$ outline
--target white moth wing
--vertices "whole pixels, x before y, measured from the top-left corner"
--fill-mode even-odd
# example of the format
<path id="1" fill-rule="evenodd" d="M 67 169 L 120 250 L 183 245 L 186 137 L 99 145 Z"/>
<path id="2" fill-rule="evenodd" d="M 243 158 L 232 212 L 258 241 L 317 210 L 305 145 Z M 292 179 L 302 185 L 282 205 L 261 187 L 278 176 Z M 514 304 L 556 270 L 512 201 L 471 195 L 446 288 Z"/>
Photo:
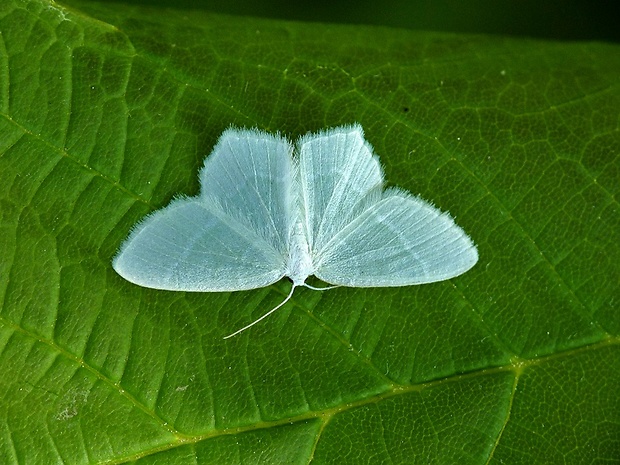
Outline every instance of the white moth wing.
<path id="1" fill-rule="evenodd" d="M 429 283 L 449 279 L 459 275 L 470 269 L 479 260 L 476 248 L 465 232 L 457 225 L 447 213 L 443 213 L 423 200 L 393 189 L 385 192 L 383 199 L 371 206 L 332 238 L 315 258 L 315 275 L 323 281 L 339 285 L 357 287 L 378 287 L 401 286 Z"/>
<path id="2" fill-rule="evenodd" d="M 293 203 L 292 186 L 292 148 L 285 139 L 257 131 L 229 129 L 223 133 L 200 173 L 201 190 L 198 197 L 176 199 L 166 207 L 151 214 L 133 230 L 113 261 L 114 269 L 127 280 L 143 286 L 159 289 L 185 291 L 231 291 L 252 289 L 272 284 L 284 276 L 287 269 L 289 232 L 291 228 Z"/>
<path id="3" fill-rule="evenodd" d="M 289 238 L 297 208 L 293 191 L 293 163 L 292 159 L 293 147 L 287 139 L 257 130 L 247 130 L 229 129 L 222 134 L 212 153 L 206 160 L 200 174 L 201 191 L 199 196 L 209 202 L 215 202 L 230 216 L 265 238 L 273 247 L 284 255 L 288 255 Z"/>
<path id="4" fill-rule="evenodd" d="M 166 207 L 155 212 L 139 223 L 122 246 L 113 263 L 114 269 L 128 281 L 146 287 L 165 290 L 206 292 L 246 290 L 265 286 L 274 283 L 284 276 L 286 265 L 284 257 L 258 234 L 237 222 L 220 209 L 206 203 L 198 198 L 180 198 L 172 202 Z"/>
<path id="5" fill-rule="evenodd" d="M 315 134 L 308 134 L 299 139 L 297 146 L 297 153 L 299 157 L 298 186 L 300 198 L 302 221 L 311 255 L 316 254 L 343 228 L 370 205 L 380 199 L 383 180 L 383 173 L 378 159 L 373 153 L 372 147 L 365 141 L 361 126 L 356 125 L 339 127 Z"/>

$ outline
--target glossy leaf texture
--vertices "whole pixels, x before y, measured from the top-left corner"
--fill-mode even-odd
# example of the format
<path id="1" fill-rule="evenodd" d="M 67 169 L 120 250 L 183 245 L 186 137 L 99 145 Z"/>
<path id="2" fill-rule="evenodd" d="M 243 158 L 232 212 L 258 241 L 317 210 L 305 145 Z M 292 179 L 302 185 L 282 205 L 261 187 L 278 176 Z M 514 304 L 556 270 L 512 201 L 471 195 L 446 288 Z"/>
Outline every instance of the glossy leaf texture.
<path id="1" fill-rule="evenodd" d="M 0 463 L 48 464 L 53 463 L 225 464 L 244 463 L 355 464 L 372 463 L 611 463 L 620 456 L 620 216 L 618 197 L 620 190 L 620 47 L 601 43 L 559 43 L 499 37 L 452 35 L 368 27 L 296 23 L 97 3 L 6 0 L 0 7 Z M 205 294 L 158 291 L 134 286 L 114 273 L 110 261 L 135 222 L 179 195 L 196 195 L 199 169 L 221 132 L 232 125 L 280 132 L 290 137 L 358 121 L 381 158 L 388 180 L 450 212 L 477 244 L 481 259 L 471 271 L 453 280 L 421 286 L 378 289 L 339 288 L 322 293 L 300 288 L 290 303 L 259 325 L 228 341 L 221 338 L 256 318 L 281 301 L 291 287 L 286 281 L 255 291 Z"/>

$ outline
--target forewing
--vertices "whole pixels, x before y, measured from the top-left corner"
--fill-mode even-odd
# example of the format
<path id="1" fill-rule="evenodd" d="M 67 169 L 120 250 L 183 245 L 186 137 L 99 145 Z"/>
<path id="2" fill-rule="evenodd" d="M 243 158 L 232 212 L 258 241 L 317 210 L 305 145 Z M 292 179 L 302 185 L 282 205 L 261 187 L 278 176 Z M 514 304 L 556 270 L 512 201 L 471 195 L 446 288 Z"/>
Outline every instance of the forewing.
<path id="1" fill-rule="evenodd" d="M 325 282 L 346 286 L 363 287 L 401 286 L 428 283 L 449 279 L 459 275 L 470 269 L 477 262 L 478 256 L 476 248 L 465 232 L 457 225 L 447 213 L 443 213 L 421 199 L 396 191 L 389 191 L 384 199 L 369 208 L 333 238 L 320 253 L 317 259 L 315 275 Z"/>
<path id="2" fill-rule="evenodd" d="M 296 208 L 292 191 L 293 176 L 292 169 L 292 157 L 293 149 L 289 142 L 284 138 L 256 130 L 245 130 L 229 129 L 222 134 L 212 153 L 206 160 L 200 174 L 201 191 L 199 196 L 208 203 L 219 205 L 220 209 L 239 223 L 263 238 L 282 254 L 287 254 L 289 237 Z"/>
<path id="3" fill-rule="evenodd" d="M 150 288 L 180 291 L 230 291 L 251 289 L 266 286 L 282 278 L 285 271 L 285 258 L 254 231 L 198 198 L 182 198 L 174 201 L 166 207 L 153 213 L 136 226 L 113 261 L 113 267 L 121 276 L 133 283 Z"/>
<path id="4" fill-rule="evenodd" d="M 372 147 L 365 141 L 362 128 L 358 125 L 334 128 L 318 134 L 309 134 L 301 138 L 296 145 L 299 158 L 299 186 L 301 198 L 302 219 L 311 253 L 315 254 L 353 219 L 374 202 L 380 199 L 383 175 L 378 158 L 373 153 Z"/>

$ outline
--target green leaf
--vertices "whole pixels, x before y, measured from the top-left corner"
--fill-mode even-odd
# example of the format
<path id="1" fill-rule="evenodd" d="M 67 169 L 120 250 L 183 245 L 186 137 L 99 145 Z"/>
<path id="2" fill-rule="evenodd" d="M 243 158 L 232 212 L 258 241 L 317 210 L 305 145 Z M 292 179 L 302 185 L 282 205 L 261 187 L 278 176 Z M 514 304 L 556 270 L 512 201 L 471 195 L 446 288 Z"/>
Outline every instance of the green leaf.
<path id="1" fill-rule="evenodd" d="M 598 43 L 558 43 L 496 37 L 437 34 L 366 27 L 295 23 L 72 1 L 70 7 L 43 0 L 5 0 L 0 7 L 0 463 L 310 463 L 554 463 L 611 463 L 620 457 L 620 212 L 617 198 L 620 191 L 620 47 Z M 146 214 L 165 205 L 176 195 L 197 193 L 197 171 L 222 131 L 231 125 L 279 131 L 292 137 L 355 120 L 361 123 L 384 165 L 388 180 L 450 211 L 479 246 L 480 262 L 468 273 L 450 281 L 414 287 L 369 289 L 341 288 L 321 293 L 300 288 L 291 302 L 262 323 L 228 341 L 221 338 L 261 315 L 282 299 L 291 286 L 286 282 L 249 292 L 199 294 L 156 291 L 127 283 L 112 270 L 111 259 L 133 225 Z"/>

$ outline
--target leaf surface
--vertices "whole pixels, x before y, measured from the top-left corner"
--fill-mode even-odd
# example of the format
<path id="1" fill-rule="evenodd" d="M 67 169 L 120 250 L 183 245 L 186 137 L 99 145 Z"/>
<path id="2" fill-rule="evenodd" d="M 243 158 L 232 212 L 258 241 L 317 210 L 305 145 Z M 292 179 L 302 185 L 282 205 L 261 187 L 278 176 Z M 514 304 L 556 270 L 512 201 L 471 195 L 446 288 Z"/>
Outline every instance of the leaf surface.
<path id="1" fill-rule="evenodd" d="M 620 48 L 602 43 L 559 43 L 495 37 L 424 33 L 380 28 L 296 23 L 76 1 L 65 3 L 7 0 L 0 7 L 0 374 L 0 463 L 355 463 L 611 463 L 620 456 L 620 212 L 618 205 L 620 170 Z M 257 326 L 228 341 L 221 338 L 263 314 L 288 294 L 289 282 L 247 292 L 198 294 L 159 291 L 132 286 L 113 271 L 110 261 L 133 225 L 144 215 L 167 204 L 176 195 L 196 195 L 199 168 L 222 131 L 232 125 L 281 132 L 291 137 L 358 121 L 383 162 L 388 182 L 419 195 L 452 214 L 478 245 L 481 260 L 471 271 L 453 280 L 422 286 L 368 289 L 342 288 L 320 293 L 301 288 L 289 304 Z"/>

